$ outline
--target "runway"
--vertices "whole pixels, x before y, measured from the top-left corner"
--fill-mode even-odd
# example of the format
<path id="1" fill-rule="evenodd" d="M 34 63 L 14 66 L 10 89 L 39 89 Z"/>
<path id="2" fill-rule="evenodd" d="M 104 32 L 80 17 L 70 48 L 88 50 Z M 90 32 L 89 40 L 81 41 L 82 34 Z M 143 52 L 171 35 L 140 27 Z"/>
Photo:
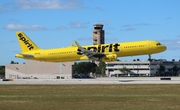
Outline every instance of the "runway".
<path id="1" fill-rule="evenodd" d="M 4 80 L 0 79 L 0 84 L 7 85 L 5 84 L 19 85 L 24 84 L 36 85 L 36 84 L 40 85 L 47 84 L 45 85 L 62 84 L 180 84 L 180 77 L 119 77 L 117 78 L 103 78 L 87 79 L 13 79 L 13 81 L 2 81 Z M 161 78 L 170 78 L 170 80 L 161 80 Z"/>

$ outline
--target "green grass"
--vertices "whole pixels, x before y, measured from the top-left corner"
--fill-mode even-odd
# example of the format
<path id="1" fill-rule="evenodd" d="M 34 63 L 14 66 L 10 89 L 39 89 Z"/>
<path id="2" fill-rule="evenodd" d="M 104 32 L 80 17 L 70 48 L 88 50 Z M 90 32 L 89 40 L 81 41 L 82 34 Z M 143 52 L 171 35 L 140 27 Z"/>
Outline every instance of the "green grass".
<path id="1" fill-rule="evenodd" d="M 180 85 L 0 85 L 0 110 L 80 110 L 78 109 L 87 110 L 172 110 L 180 110 Z"/>

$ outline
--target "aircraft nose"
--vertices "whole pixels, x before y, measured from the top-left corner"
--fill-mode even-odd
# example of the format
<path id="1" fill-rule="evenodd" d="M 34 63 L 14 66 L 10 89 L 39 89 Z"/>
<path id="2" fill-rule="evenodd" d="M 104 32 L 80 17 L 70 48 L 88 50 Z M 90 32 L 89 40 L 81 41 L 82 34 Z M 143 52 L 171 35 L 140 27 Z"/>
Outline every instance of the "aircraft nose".
<path id="1" fill-rule="evenodd" d="M 162 48 L 163 52 L 164 51 L 168 48 L 167 47 L 163 45 Z"/>

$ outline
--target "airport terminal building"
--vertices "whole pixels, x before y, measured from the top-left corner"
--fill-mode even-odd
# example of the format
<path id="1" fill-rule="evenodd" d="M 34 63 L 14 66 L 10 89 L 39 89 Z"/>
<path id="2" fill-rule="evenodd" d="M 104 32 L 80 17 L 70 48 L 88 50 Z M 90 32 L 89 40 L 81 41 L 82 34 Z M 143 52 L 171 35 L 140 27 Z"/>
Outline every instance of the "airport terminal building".
<path id="1" fill-rule="evenodd" d="M 110 77 L 114 77 L 129 76 L 150 76 L 148 77 L 164 75 L 171 76 L 176 76 L 180 74 L 180 70 L 177 68 L 180 68 L 180 61 L 174 61 L 158 60 L 154 60 L 152 61 L 122 61 L 110 62 L 106 62 L 106 75 Z M 129 72 L 128 73 L 121 70 L 124 68 L 129 70 Z"/>
<path id="2" fill-rule="evenodd" d="M 63 62 L 59 63 L 43 62 L 27 60 L 25 64 L 9 64 L 5 65 L 5 72 L 6 70 L 5 77 L 7 79 L 71 79 L 72 77 L 73 70 L 72 65 L 74 65 L 74 62 Z"/>

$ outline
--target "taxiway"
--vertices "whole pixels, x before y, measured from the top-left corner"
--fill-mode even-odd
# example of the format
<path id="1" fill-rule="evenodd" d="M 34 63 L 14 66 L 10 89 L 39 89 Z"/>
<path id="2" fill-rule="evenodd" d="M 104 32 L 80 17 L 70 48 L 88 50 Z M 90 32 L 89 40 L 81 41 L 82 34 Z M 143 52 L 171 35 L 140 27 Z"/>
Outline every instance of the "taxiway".
<path id="1" fill-rule="evenodd" d="M 2 81 L 4 80 L 0 79 L 0 84 L 10 84 L 14 85 L 29 84 L 33 84 L 31 85 L 38 84 L 46 84 L 46 85 L 50 84 L 54 85 L 52 84 L 180 84 L 180 77 L 167 77 L 171 80 L 163 80 L 161 79 L 165 77 L 122 77 L 118 78 L 103 78 L 87 79 L 14 79 L 11 81 Z"/>

